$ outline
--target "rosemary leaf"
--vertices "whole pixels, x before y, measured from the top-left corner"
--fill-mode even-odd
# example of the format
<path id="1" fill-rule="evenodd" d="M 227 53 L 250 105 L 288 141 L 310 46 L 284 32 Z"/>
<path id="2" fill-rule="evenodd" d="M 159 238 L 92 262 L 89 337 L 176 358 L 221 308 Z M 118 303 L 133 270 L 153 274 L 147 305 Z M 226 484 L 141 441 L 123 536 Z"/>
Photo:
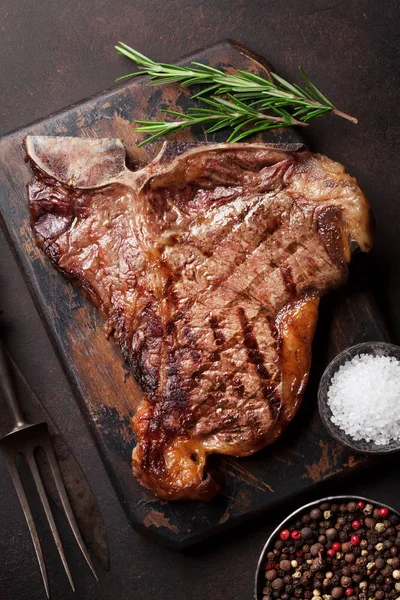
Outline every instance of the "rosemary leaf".
<path id="1" fill-rule="evenodd" d="M 135 121 L 137 132 L 153 134 L 139 145 L 141 145 L 165 135 L 196 125 L 208 125 L 206 132 L 211 133 L 228 127 L 232 130 L 226 141 L 231 142 L 238 141 L 258 132 L 279 127 L 306 125 L 309 121 L 330 112 L 357 124 L 357 119 L 337 109 L 333 104 L 310 80 L 300 67 L 300 72 L 305 84 L 304 89 L 296 84 L 292 84 L 275 73 L 271 73 L 272 81 L 241 69 L 235 74 L 228 73 L 216 68 L 193 61 L 188 67 L 155 62 L 122 42 L 115 47 L 117 52 L 135 62 L 139 71 L 118 77 L 118 81 L 144 74 L 150 77 L 147 85 L 157 85 L 171 83 L 178 83 L 183 87 L 202 86 L 191 98 L 207 106 L 193 106 L 186 114 L 170 110 L 161 111 L 180 119 L 172 121 Z"/>

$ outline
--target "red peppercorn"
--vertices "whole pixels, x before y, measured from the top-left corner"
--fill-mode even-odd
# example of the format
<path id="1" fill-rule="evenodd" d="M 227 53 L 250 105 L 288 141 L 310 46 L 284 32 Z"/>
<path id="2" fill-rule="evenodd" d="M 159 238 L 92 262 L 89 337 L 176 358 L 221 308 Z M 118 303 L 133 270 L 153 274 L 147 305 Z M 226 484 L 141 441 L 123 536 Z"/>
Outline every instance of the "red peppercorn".
<path id="1" fill-rule="evenodd" d="M 341 543 L 339 542 L 334 542 L 332 545 L 332 549 L 336 552 L 340 551 L 341 549 Z"/>
<path id="2" fill-rule="evenodd" d="M 271 562 L 268 562 L 266 565 L 266 570 L 270 570 L 275 569 L 275 564 Z"/>
<path id="3" fill-rule="evenodd" d="M 388 516 L 389 512 L 389 510 L 385 507 L 383 507 L 379 509 L 379 515 L 384 518 L 386 518 Z"/>
<path id="4" fill-rule="evenodd" d="M 357 504 L 357 507 L 361 510 L 363 510 L 365 507 L 365 503 L 361 501 L 360 500 Z"/>
<path id="5" fill-rule="evenodd" d="M 347 588 L 345 591 L 345 595 L 348 596 L 350 596 L 354 595 L 354 589 L 352 588 Z"/>
<path id="6" fill-rule="evenodd" d="M 296 540 L 300 540 L 301 538 L 301 534 L 298 530 L 294 530 L 291 534 L 292 539 Z"/>
<path id="7" fill-rule="evenodd" d="M 390 584 L 392 583 L 392 579 L 390 577 L 386 577 L 384 580 L 385 585 L 386 584 Z"/>
<path id="8" fill-rule="evenodd" d="M 303 552 L 302 550 L 298 550 L 297 552 L 296 550 L 296 555 L 297 557 L 301 557 L 303 556 Z"/>
<path id="9" fill-rule="evenodd" d="M 285 541 L 290 538 L 290 531 L 286 529 L 287 530 L 282 530 L 280 533 L 280 538 Z"/>
<path id="10" fill-rule="evenodd" d="M 336 553 L 334 549 L 332 548 L 327 550 L 327 555 L 332 558 L 334 558 Z"/>
<path id="11" fill-rule="evenodd" d="M 359 545 L 361 541 L 359 536 L 357 535 L 352 535 L 350 541 L 353 546 L 357 546 Z"/>
<path id="12" fill-rule="evenodd" d="M 359 520 L 354 520 L 351 525 L 354 530 L 356 531 L 360 529 L 362 524 L 361 523 Z"/>

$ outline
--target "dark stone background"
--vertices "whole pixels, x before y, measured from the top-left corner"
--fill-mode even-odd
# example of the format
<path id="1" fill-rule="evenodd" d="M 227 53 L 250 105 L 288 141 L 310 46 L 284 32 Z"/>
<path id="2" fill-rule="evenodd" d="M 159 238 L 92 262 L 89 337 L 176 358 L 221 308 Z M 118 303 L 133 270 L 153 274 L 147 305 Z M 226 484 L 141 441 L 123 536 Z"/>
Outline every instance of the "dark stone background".
<path id="1" fill-rule="evenodd" d="M 370 258 L 370 279 L 395 341 L 400 340 L 400 271 L 398 267 L 400 256 L 400 185 L 399 40 L 400 12 L 397 0 L 287 0 L 169 0 L 112 0 L 2 0 L 0 14 L 0 134 L 18 128 L 113 85 L 114 77 L 129 71 L 130 65 L 113 50 L 114 42 L 122 40 L 155 59 L 170 61 L 227 37 L 236 39 L 266 57 L 281 75 L 294 80 L 299 64 L 339 108 L 360 118 L 359 126 L 331 117 L 313 123 L 308 138 L 311 147 L 343 162 L 369 196 L 377 221 L 377 242 Z M 53 599 L 100 600 L 243 600 L 252 598 L 253 578 L 258 555 L 268 534 L 285 512 L 317 494 L 348 493 L 364 494 L 399 507 L 400 484 L 396 457 L 386 461 L 385 466 L 364 473 L 341 484 L 329 485 L 255 521 L 182 554 L 163 549 L 140 536 L 129 527 L 23 281 L 4 238 L 0 236 L 0 304 L 3 335 L 18 365 L 54 418 L 84 470 L 96 494 L 108 528 L 112 565 L 109 573 L 100 573 L 100 582 L 95 584 L 74 546 L 62 521 L 66 550 L 78 591 L 73 596 L 47 532 L 43 536 Z M 4 463 L 0 459 L 0 600 L 44 599 L 40 575 L 27 529 Z"/>

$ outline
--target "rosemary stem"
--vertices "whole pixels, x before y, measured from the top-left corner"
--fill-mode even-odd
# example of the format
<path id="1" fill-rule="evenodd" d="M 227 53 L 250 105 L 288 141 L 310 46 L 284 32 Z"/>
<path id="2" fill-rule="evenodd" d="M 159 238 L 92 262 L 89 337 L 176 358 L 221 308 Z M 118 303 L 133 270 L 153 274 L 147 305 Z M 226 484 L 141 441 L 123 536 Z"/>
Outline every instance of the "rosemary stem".
<path id="1" fill-rule="evenodd" d="M 358 119 L 341 111 L 337 109 L 333 109 L 332 112 L 334 114 L 351 122 L 355 124 L 358 124 Z"/>

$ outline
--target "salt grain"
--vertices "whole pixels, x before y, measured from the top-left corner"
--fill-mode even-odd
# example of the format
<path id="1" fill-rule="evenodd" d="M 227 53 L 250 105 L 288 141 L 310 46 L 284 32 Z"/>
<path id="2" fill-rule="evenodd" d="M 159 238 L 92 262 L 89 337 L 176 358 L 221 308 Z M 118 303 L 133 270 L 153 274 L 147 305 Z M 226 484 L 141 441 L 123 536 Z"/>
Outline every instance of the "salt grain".
<path id="1" fill-rule="evenodd" d="M 340 367 L 333 377 L 327 394 L 328 398 L 328 404 L 332 413 L 331 421 L 354 440 L 360 440 L 371 441 L 378 445 L 386 445 L 390 442 L 400 440 L 400 362 L 393 357 L 375 356 L 367 354 L 360 354 Z"/>

